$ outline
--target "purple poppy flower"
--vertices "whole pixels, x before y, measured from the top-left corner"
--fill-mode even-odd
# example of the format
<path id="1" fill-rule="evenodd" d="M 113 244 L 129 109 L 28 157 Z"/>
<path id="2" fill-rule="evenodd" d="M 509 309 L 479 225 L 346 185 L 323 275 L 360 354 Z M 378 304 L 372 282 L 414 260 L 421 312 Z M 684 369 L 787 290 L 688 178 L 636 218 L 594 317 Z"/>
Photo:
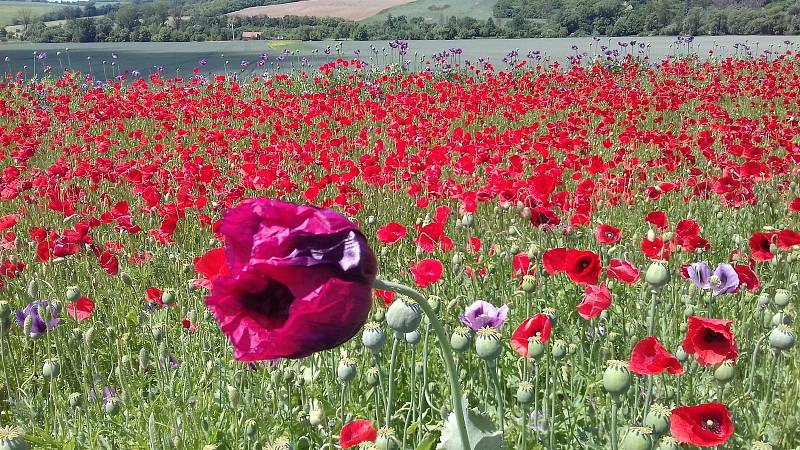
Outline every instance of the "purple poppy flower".
<path id="1" fill-rule="evenodd" d="M 377 270 L 377 261 L 365 238 L 353 223 L 333 210 L 298 205 L 273 199 L 258 198 L 247 200 L 224 213 L 220 229 L 225 238 L 226 262 L 230 273 L 214 280 L 211 293 L 206 300 L 222 331 L 232 342 L 236 359 L 246 362 L 282 358 L 301 358 L 320 351 L 337 347 L 354 336 L 366 321 L 372 302 L 372 286 Z"/>
<path id="2" fill-rule="evenodd" d="M 202 66 L 204 66 L 208 64 L 208 59 L 204 58 L 203 58 L 199 60 L 199 64 Z"/>
<path id="3" fill-rule="evenodd" d="M 19 325 L 24 329 L 26 320 L 30 317 L 31 322 L 30 337 L 37 337 L 46 332 L 55 328 L 60 322 L 59 315 L 61 309 L 57 306 L 53 306 L 46 300 L 36 300 L 27 305 L 25 308 L 16 312 L 16 318 Z"/>
<path id="4" fill-rule="evenodd" d="M 485 327 L 500 328 L 506 321 L 509 309 L 507 305 L 498 308 L 487 302 L 482 300 L 478 300 L 465 309 L 465 314 L 459 317 L 462 323 L 474 331 L 478 330 Z"/>
<path id="5" fill-rule="evenodd" d="M 710 289 L 709 279 L 712 273 L 710 268 L 706 262 L 696 262 L 689 265 L 687 270 L 690 279 L 694 285 L 701 289 Z"/>
<path id="6" fill-rule="evenodd" d="M 720 295 L 734 292 L 738 288 L 740 280 L 736 271 L 730 264 L 724 263 L 718 265 L 713 276 L 709 279 L 714 297 Z"/>

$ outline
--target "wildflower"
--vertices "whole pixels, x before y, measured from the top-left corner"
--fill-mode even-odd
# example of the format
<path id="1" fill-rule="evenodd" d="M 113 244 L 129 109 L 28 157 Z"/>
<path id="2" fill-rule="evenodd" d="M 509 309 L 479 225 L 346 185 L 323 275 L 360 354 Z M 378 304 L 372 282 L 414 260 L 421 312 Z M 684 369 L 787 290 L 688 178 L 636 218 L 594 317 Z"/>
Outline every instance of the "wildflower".
<path id="1" fill-rule="evenodd" d="M 61 309 L 57 306 L 52 305 L 46 300 L 35 300 L 27 305 L 25 308 L 16 312 L 16 318 L 20 327 L 27 332 L 29 332 L 31 337 L 37 337 L 55 328 L 60 322 L 59 315 Z M 30 323 L 30 330 L 25 330 L 26 326 L 26 321 Z"/>
<path id="2" fill-rule="evenodd" d="M 499 308 L 483 300 L 477 300 L 465 309 L 465 313 L 459 317 L 460 321 L 466 326 L 475 331 L 477 331 L 484 327 L 499 328 L 504 324 L 507 319 L 509 309 L 507 305 L 504 305 Z"/>
<path id="3" fill-rule="evenodd" d="M 710 447 L 724 444 L 733 433 L 734 429 L 727 407 L 720 403 L 709 403 L 693 406 L 686 406 L 675 408 L 672 412 L 670 420 L 671 424 L 670 430 L 673 437 L 682 442 L 703 447 Z"/>

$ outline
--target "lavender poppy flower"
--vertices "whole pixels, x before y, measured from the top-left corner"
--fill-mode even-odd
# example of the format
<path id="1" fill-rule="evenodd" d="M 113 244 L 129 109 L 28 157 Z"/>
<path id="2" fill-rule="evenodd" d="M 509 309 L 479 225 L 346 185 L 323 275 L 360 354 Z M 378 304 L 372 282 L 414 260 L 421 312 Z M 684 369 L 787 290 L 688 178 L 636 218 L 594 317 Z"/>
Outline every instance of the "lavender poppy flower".
<path id="1" fill-rule="evenodd" d="M 377 261 L 365 238 L 353 223 L 333 210 L 298 205 L 271 199 L 260 198 L 247 200 L 224 213 L 220 230 L 225 237 L 226 262 L 230 273 L 214 280 L 211 294 L 205 299 L 223 332 L 232 341 L 236 359 L 246 362 L 282 358 L 301 358 L 320 351 L 337 347 L 352 338 L 365 323 L 372 304 L 372 285 L 377 272 Z"/>
<path id="2" fill-rule="evenodd" d="M 713 276 L 709 279 L 714 297 L 720 295 L 734 292 L 739 287 L 739 278 L 737 273 L 731 265 L 726 263 L 718 264 Z"/>
<path id="3" fill-rule="evenodd" d="M 459 317 L 462 323 L 474 331 L 478 330 L 485 327 L 500 328 L 506 321 L 509 309 L 507 305 L 498 308 L 487 302 L 482 300 L 478 300 L 465 309 L 465 314 Z"/>
<path id="4" fill-rule="evenodd" d="M 709 279 L 712 273 L 710 267 L 704 262 L 696 262 L 689 265 L 687 270 L 690 279 L 694 285 L 701 289 L 710 289 Z"/>
<path id="5" fill-rule="evenodd" d="M 30 317 L 31 322 L 30 337 L 37 337 L 46 332 L 55 328 L 60 322 L 59 316 L 60 308 L 52 305 L 46 300 L 36 300 L 27 305 L 25 308 L 16 312 L 16 318 L 20 327 L 24 329 L 26 320 Z"/>

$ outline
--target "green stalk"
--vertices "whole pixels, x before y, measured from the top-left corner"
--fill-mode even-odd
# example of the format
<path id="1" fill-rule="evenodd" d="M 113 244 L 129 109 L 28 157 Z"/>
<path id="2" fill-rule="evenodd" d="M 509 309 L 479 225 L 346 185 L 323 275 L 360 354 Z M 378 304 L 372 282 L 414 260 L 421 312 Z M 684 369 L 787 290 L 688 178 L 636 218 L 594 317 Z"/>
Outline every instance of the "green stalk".
<path id="1" fill-rule="evenodd" d="M 426 315 L 436 334 L 451 387 L 451 399 L 454 412 L 457 422 L 461 441 L 464 450 L 470 450 L 469 437 L 467 433 L 461 389 L 458 380 L 458 374 L 455 365 L 453 353 L 448 337 L 441 322 L 423 294 L 404 285 L 377 279 L 373 285 L 375 289 L 392 291 L 410 297 L 418 303 Z M 391 378 L 389 381 L 391 389 Z"/>

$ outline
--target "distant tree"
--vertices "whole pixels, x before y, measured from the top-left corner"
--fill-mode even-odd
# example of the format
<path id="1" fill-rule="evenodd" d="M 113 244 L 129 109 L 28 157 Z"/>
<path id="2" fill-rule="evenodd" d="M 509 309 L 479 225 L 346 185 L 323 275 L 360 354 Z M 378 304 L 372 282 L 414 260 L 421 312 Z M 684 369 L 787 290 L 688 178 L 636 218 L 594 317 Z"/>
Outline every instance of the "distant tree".
<path id="1" fill-rule="evenodd" d="M 23 26 L 26 31 L 28 27 L 32 22 L 33 14 L 31 10 L 27 8 L 23 8 L 18 11 L 17 15 L 20 23 Z"/>

